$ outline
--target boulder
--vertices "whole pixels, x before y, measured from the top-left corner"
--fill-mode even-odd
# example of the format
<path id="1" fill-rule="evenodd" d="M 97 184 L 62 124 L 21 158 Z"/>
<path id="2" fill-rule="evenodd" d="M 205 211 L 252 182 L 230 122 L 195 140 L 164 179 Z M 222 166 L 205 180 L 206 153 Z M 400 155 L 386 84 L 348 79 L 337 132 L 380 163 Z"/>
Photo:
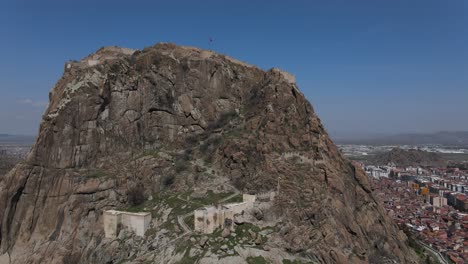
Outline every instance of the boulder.
<path id="1" fill-rule="evenodd" d="M 208 240 L 209 240 L 207 236 L 203 236 L 199 239 L 199 243 L 200 247 L 205 247 L 206 243 L 207 245 Z"/>
<path id="2" fill-rule="evenodd" d="M 229 237 L 231 233 L 230 229 L 226 228 L 224 228 L 221 234 L 222 237 L 225 238 Z"/>
<path id="3" fill-rule="evenodd" d="M 256 245 L 259 245 L 263 243 L 263 241 L 262 236 L 258 235 L 254 242 Z"/>
<path id="4" fill-rule="evenodd" d="M 252 239 L 256 239 L 257 237 L 257 233 L 256 233 L 250 229 L 249 228 L 248 232 L 250 236 Z"/>
<path id="5" fill-rule="evenodd" d="M 264 216 L 263 211 L 258 208 L 253 208 L 252 211 L 253 216 L 258 220 L 261 221 L 259 220 L 263 220 Z"/>

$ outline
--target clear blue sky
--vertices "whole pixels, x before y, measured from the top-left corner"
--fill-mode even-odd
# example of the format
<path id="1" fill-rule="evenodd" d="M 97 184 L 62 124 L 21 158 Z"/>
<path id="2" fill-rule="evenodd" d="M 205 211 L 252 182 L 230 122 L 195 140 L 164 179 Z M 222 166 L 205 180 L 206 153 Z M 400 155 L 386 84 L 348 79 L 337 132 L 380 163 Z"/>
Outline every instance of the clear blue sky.
<path id="1" fill-rule="evenodd" d="M 35 134 L 51 88 L 62 74 L 64 62 L 70 59 L 79 59 L 103 46 L 115 45 L 139 49 L 161 42 L 171 42 L 214 50 L 264 68 L 279 67 L 296 75 L 299 87 L 312 103 L 328 130 L 333 134 L 360 133 L 387 133 L 450 130 L 468 130 L 468 0 L 434 0 L 302 1 L 128 1 L 80 0 L 42 1 L 0 0 L 0 133 Z M 215 41 L 210 45 L 209 38 Z"/>

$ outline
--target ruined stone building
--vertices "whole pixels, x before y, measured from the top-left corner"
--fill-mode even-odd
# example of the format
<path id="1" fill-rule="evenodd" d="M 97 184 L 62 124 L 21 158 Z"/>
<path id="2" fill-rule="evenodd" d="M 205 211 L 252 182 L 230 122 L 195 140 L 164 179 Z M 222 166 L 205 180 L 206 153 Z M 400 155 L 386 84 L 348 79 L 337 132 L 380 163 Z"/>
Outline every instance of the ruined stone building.
<path id="1" fill-rule="evenodd" d="M 105 237 L 110 238 L 116 238 L 122 228 L 126 228 L 134 233 L 139 236 L 144 236 L 146 231 L 148 228 L 151 221 L 151 213 L 147 212 L 134 213 L 121 211 L 111 210 L 106 210 L 103 214 L 103 221 L 104 225 Z"/>
<path id="2" fill-rule="evenodd" d="M 198 209 L 194 211 L 194 227 L 195 231 L 208 234 L 214 232 L 218 228 L 222 228 L 226 227 L 231 224 L 236 214 L 241 214 L 245 211 L 252 208 L 256 199 L 256 195 L 243 194 L 243 202 L 239 203 L 231 203 L 218 206 L 211 206 Z"/>

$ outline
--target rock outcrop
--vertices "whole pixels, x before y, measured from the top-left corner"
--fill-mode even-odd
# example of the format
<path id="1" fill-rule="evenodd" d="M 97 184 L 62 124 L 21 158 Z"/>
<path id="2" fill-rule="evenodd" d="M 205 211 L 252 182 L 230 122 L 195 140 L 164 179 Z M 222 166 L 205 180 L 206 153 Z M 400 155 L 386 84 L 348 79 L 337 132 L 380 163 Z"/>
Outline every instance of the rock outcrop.
<path id="1" fill-rule="evenodd" d="M 277 191 L 272 212 L 282 219 L 284 227 L 269 248 L 276 247 L 314 262 L 327 263 L 415 263 L 417 259 L 372 193 L 366 175 L 343 157 L 328 136 L 314 110 L 294 82 L 294 76 L 276 69 L 264 71 L 256 67 L 213 52 L 170 44 L 158 44 L 140 51 L 134 51 L 115 47 L 103 48 L 82 60 L 66 63 L 64 75 L 50 91 L 50 102 L 42 121 L 38 138 L 27 160 L 18 165 L 0 180 L 1 262 L 22 263 L 113 263 L 119 254 L 135 258 L 143 254 L 150 254 L 161 262 L 172 262 L 156 240 L 142 251 L 124 252 L 131 243 L 121 237 L 115 241 L 106 241 L 102 225 L 102 210 L 127 206 L 129 190 L 139 187 L 147 197 L 162 192 L 180 193 L 227 184 L 245 192 L 255 193 Z"/>

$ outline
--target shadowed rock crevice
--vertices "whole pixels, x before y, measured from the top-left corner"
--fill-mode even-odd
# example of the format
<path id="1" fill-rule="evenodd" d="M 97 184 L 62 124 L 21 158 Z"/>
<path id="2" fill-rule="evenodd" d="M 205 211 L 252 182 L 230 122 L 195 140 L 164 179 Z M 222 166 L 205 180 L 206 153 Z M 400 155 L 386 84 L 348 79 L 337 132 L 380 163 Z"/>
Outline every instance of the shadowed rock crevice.
<path id="1" fill-rule="evenodd" d="M 7 214 L 6 223 L 6 227 L 5 225 L 6 230 L 13 230 L 12 225 L 17 206 L 20 199 L 21 195 L 23 195 L 24 186 L 20 186 L 16 192 L 14 194 L 9 203 L 11 204 L 10 210 L 7 211 L 6 216 Z M 14 241 L 16 237 L 12 233 L 8 233 L 6 234 L 10 236 L 9 239 L 13 241 Z"/>

